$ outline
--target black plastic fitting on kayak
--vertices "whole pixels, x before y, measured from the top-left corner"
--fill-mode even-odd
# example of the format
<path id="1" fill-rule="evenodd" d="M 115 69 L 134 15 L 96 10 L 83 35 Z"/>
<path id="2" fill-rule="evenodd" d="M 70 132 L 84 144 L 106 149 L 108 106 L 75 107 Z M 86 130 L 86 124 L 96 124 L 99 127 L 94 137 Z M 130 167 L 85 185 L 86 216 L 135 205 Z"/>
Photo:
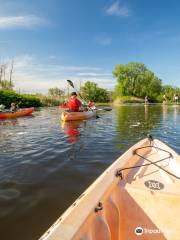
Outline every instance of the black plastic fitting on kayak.
<path id="1" fill-rule="evenodd" d="M 152 136 L 153 135 L 148 134 L 147 136 L 150 142 L 154 140 Z"/>
<path id="2" fill-rule="evenodd" d="M 103 209 L 103 205 L 102 202 L 99 202 L 96 208 L 95 207 L 95 212 L 97 212 Z"/>
<path id="3" fill-rule="evenodd" d="M 120 177 L 122 181 L 123 177 L 122 172 L 120 168 L 119 170 L 117 170 L 115 175 L 116 177 Z"/>

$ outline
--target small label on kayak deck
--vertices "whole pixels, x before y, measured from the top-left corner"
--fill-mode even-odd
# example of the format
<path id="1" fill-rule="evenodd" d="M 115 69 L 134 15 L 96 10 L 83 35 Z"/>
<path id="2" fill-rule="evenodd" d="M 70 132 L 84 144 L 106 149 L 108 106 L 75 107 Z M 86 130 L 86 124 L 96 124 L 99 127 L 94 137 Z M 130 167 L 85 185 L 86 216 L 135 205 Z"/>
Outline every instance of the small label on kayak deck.
<path id="1" fill-rule="evenodd" d="M 154 180 L 147 180 L 149 181 L 145 181 L 144 183 L 147 188 L 154 190 L 160 190 L 164 188 L 163 182 L 162 184 L 161 182 Z"/>

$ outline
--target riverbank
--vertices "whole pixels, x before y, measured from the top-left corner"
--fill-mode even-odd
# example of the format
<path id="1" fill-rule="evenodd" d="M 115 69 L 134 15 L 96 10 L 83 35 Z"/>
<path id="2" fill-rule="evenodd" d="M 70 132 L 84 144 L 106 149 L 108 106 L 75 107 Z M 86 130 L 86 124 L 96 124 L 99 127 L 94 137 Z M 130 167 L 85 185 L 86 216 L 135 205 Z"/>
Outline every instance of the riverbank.
<path id="1" fill-rule="evenodd" d="M 131 103 L 133 104 L 135 103 L 144 104 L 145 102 L 143 98 L 139 98 L 131 96 L 120 96 L 122 97 L 118 97 L 113 101 L 113 105 L 117 105 L 128 104 L 126 103 L 131 104 Z M 168 101 L 165 103 L 164 104 L 162 100 L 158 100 L 160 101 L 148 101 L 150 102 L 146 105 L 157 104 L 172 105 L 176 105 L 176 103 L 172 101 Z"/>
<path id="2" fill-rule="evenodd" d="M 116 97 L 114 101 L 113 102 L 114 105 L 117 105 L 129 103 L 144 103 L 144 99 L 131 96 L 123 96 L 119 97 Z"/>
<path id="3" fill-rule="evenodd" d="M 16 91 L 4 90 L 0 90 L 0 104 L 1 104 L 5 105 L 6 109 L 10 107 L 12 102 L 17 102 L 17 103 L 21 108 L 30 107 L 49 107 L 58 106 L 64 102 L 65 96 L 59 97 L 52 97 L 41 94 L 21 94 L 14 92 Z M 116 106 L 126 104 L 144 104 L 144 99 L 131 96 L 119 96 L 114 99 L 114 101 L 110 102 L 95 102 L 96 107 L 101 106 L 112 106 L 112 105 Z M 151 102 L 151 100 L 149 104 L 163 104 L 162 101 L 156 101 Z M 164 105 L 175 105 L 175 103 L 171 101 L 166 101 L 168 102 Z"/>
<path id="4" fill-rule="evenodd" d="M 10 90 L 0 90 L 0 104 L 2 104 L 6 107 L 4 108 L 10 108 L 12 102 L 16 102 L 19 106 L 20 107 L 41 107 L 42 105 L 40 99 L 35 96 L 27 94 L 19 94 L 14 91 Z"/>
<path id="5" fill-rule="evenodd" d="M 63 98 L 54 98 L 40 94 L 19 94 L 12 90 L 0 90 L 0 104 L 6 105 L 5 106 L 5 108 L 10 108 L 12 102 L 16 102 L 17 103 L 19 107 L 23 108 L 28 107 L 40 107 L 53 106 L 57 106 L 61 103 L 63 102 Z"/>

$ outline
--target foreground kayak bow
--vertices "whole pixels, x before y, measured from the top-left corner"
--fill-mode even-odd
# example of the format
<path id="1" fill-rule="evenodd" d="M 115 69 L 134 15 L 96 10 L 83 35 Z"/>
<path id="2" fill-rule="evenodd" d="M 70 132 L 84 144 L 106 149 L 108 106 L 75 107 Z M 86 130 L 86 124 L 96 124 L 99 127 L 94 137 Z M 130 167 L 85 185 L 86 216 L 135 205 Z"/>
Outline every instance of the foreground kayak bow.
<path id="1" fill-rule="evenodd" d="M 53 225 L 41 238 L 41 240 L 78 240 L 82 239 L 91 240 L 123 240 L 127 239 L 170 240 L 179 240 L 180 212 L 180 159 L 179 155 L 166 145 L 157 139 L 143 139 L 132 147 L 114 162 L 69 208 Z"/>

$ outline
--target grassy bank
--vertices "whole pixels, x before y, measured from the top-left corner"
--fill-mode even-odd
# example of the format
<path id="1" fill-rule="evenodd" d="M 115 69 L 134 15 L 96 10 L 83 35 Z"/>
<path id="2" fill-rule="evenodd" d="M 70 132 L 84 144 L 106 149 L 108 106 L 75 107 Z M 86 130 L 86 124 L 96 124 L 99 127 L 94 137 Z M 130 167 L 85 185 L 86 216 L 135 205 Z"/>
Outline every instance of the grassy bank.
<path id="1" fill-rule="evenodd" d="M 131 103 L 143 103 L 144 105 L 144 99 L 131 96 L 122 96 L 120 97 L 116 97 L 114 101 L 113 102 L 114 105 L 117 105 Z M 150 100 L 149 103 L 152 104 L 164 104 L 163 102 L 162 97 L 157 98 L 159 99 L 154 100 Z M 166 103 L 165 104 L 166 105 L 173 105 L 176 103 L 173 101 L 168 99 Z"/>
<path id="2" fill-rule="evenodd" d="M 4 106 L 7 108 L 9 108 L 10 107 L 12 102 L 16 102 L 19 106 L 20 107 L 41 107 L 42 105 L 40 99 L 32 95 L 26 94 L 19 94 L 14 91 L 6 90 L 0 90 L 0 104 L 6 105 Z"/>
<path id="3" fill-rule="evenodd" d="M 95 102 L 95 106 L 109 106 L 113 104 L 110 102 L 106 103 L 102 102 L 104 103 L 97 102 L 96 104 Z"/>
<path id="4" fill-rule="evenodd" d="M 64 97 L 53 97 L 47 96 L 40 94 L 36 94 L 35 96 L 40 100 L 42 108 L 43 107 L 49 106 L 48 107 L 54 106 L 58 106 L 64 101 Z"/>
<path id="5" fill-rule="evenodd" d="M 14 91 L 4 90 L 0 90 L 0 104 L 6 105 L 5 106 L 5 108 L 10 108 L 12 102 L 16 102 L 20 108 L 31 107 L 37 107 L 54 106 L 58 106 L 63 100 L 64 99 L 48 97 L 41 94 L 31 95 L 33 94 L 19 94 Z"/>
<path id="6" fill-rule="evenodd" d="M 118 97 L 114 100 L 113 104 L 116 105 L 130 103 L 144 103 L 144 99 L 130 96 L 120 96 L 122 97 Z"/>

